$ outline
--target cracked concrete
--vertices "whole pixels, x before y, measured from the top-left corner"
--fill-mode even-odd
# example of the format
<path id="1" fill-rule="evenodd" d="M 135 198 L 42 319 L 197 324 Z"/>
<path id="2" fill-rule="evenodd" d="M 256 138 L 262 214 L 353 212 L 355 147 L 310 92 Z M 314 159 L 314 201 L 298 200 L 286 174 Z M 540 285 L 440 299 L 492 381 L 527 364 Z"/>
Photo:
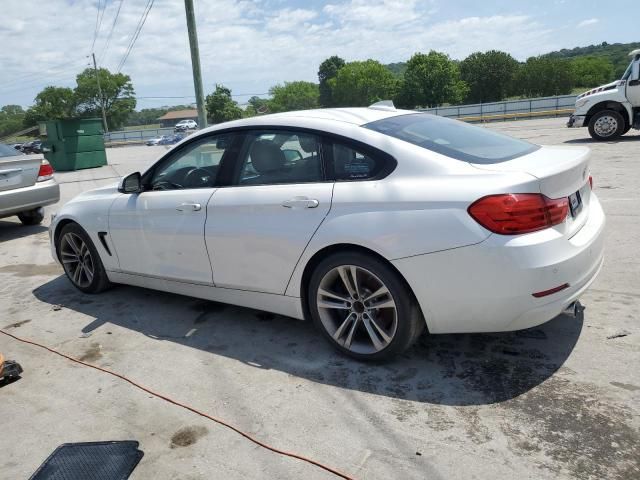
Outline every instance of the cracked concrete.
<path id="1" fill-rule="evenodd" d="M 598 279 L 581 300 L 585 308 L 576 320 L 561 316 L 533 330 L 498 334 L 424 336 L 412 350 L 389 364 L 360 364 L 336 354 L 309 324 L 256 311 L 130 287 L 118 287 L 98 296 L 86 296 L 73 289 L 50 257 L 45 227 L 21 227 L 12 218 L 0 221 L 0 321 L 6 331 L 42 342 L 66 353 L 126 375 L 162 393 L 224 419 L 267 442 L 329 464 L 357 478 L 500 479 L 640 479 L 640 330 L 637 311 L 640 306 L 640 193 L 639 134 L 631 134 L 616 142 L 592 144 L 585 129 L 566 130 L 563 118 L 490 124 L 491 128 L 539 143 L 590 146 L 593 151 L 592 171 L 596 190 L 608 216 L 605 265 Z M 333 478 L 315 467 L 259 449 L 235 433 L 160 400 L 121 381 L 0 335 L 0 351 L 23 364 L 23 378 L 0 389 L 0 413 L 3 419 L 0 441 L 0 478 L 27 478 L 58 445 L 64 442 L 136 439 L 145 455 L 131 479 L 286 478 Z M 108 150 L 109 167 L 58 175 L 64 201 L 82 191 L 114 182 L 114 176 L 145 168 L 163 151 L 163 147 L 134 147 Z"/>

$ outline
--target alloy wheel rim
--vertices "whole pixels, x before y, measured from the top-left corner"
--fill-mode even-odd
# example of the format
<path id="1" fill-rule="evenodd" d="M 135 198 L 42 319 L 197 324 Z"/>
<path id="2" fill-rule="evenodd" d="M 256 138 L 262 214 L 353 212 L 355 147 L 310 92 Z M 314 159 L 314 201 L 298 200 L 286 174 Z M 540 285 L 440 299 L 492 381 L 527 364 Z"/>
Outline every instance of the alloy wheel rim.
<path id="1" fill-rule="evenodd" d="M 317 291 L 317 306 L 319 315 L 324 327 L 337 344 L 352 352 L 362 354 L 371 354 L 381 351 L 390 344 L 396 333 L 398 322 L 396 303 L 389 289 L 375 274 L 364 268 L 353 265 L 342 265 L 332 269 L 323 276 Z"/>
<path id="2" fill-rule="evenodd" d="M 91 253 L 87 245 L 79 235 L 69 232 L 63 236 L 60 249 L 62 263 L 66 273 L 73 283 L 80 287 L 85 288 L 89 286 L 93 280 L 95 270 Z"/>
<path id="3" fill-rule="evenodd" d="M 594 126 L 594 129 L 597 134 L 603 137 L 607 137 L 610 136 L 617 130 L 618 124 L 617 120 L 614 117 L 606 115 L 597 119 Z"/>

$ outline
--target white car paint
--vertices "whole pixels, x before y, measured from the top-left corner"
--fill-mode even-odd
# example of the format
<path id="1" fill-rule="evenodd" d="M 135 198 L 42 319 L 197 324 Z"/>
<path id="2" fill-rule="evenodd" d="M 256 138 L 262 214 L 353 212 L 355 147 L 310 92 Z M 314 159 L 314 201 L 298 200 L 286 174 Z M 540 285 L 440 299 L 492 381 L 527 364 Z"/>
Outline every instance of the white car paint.
<path id="1" fill-rule="evenodd" d="M 292 112 L 251 118 L 215 125 L 184 140 L 176 147 L 216 132 L 236 128 L 286 126 L 336 134 L 371 145 L 396 158 L 398 167 L 381 180 L 324 182 L 289 185 L 238 186 L 122 194 L 114 186 L 83 193 L 65 205 L 51 223 L 52 253 L 58 259 L 54 243 L 61 224 L 72 220 L 86 229 L 97 248 L 111 281 L 145 287 L 266 310 L 302 319 L 304 315 L 302 288 L 305 269 L 315 255 L 334 245 L 353 245 L 366 248 L 385 258 L 401 273 L 418 300 L 430 333 L 502 331 L 535 326 L 556 316 L 582 293 L 596 276 L 603 259 L 604 215 L 598 200 L 588 187 L 588 150 L 580 147 L 544 147 L 527 155 L 494 165 L 479 165 L 453 159 L 361 126 L 373 121 L 416 112 L 359 108 Z M 467 214 L 467 207 L 483 196 L 498 193 L 544 193 L 555 199 L 579 190 L 583 195 L 584 210 L 575 218 L 538 232 L 511 236 L 492 234 Z M 283 201 L 317 199 L 317 208 L 284 208 Z M 545 298 L 534 298 L 532 294 L 567 282 L 571 287 Z M 105 240 L 111 256 L 100 246 L 99 232 L 108 232 Z M 198 204 L 200 209 L 175 209 L 186 204 Z"/>

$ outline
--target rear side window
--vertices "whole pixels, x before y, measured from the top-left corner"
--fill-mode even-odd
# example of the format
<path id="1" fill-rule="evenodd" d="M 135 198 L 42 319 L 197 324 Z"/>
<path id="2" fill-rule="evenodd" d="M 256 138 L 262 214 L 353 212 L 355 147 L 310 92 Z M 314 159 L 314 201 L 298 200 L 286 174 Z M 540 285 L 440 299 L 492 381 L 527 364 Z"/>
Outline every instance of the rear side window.
<path id="1" fill-rule="evenodd" d="M 541 147 L 530 143 L 494 132 L 488 129 L 471 125 L 461 121 L 453 120 L 429 114 L 418 113 L 391 117 L 364 125 L 367 128 L 394 137 L 455 159 L 478 164 L 492 164 L 507 161 L 530 153 Z"/>
<path id="2" fill-rule="evenodd" d="M 338 142 L 331 142 L 329 149 L 331 153 L 330 157 L 332 164 L 334 176 L 335 180 L 349 181 L 364 180 L 380 178 L 391 171 L 395 165 L 394 161 L 380 153 L 365 150 L 356 146 Z"/>
<path id="3" fill-rule="evenodd" d="M 1 144 L 0 145 L 0 157 L 6 157 L 19 155 L 22 153 L 20 152 L 14 148 L 7 145 Z"/>

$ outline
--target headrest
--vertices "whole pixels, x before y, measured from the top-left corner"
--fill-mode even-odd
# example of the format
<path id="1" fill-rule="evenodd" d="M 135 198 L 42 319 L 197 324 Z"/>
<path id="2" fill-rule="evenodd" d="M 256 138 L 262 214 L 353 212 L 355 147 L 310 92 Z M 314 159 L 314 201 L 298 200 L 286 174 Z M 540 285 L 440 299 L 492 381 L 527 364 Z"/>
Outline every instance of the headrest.
<path id="1" fill-rule="evenodd" d="M 306 153 L 311 153 L 317 151 L 317 141 L 315 136 L 309 135 L 298 135 L 299 143 L 302 149 Z"/>
<path id="2" fill-rule="evenodd" d="M 258 140 L 253 143 L 250 153 L 251 161 L 254 168 L 258 173 L 263 174 L 281 169 L 285 166 L 286 159 L 284 154 L 277 145 L 270 141 Z"/>

